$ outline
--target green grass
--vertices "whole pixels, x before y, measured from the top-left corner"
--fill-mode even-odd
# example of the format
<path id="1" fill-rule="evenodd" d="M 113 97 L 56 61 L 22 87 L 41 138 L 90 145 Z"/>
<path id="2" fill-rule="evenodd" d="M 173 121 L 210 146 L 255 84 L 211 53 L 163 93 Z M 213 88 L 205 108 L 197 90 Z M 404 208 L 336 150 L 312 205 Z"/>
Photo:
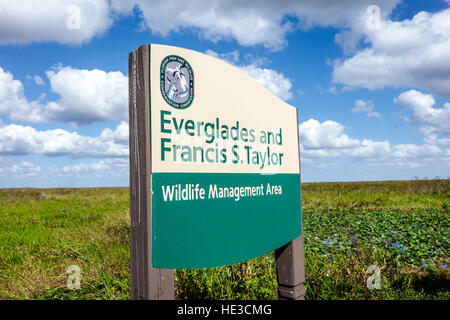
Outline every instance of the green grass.
<path id="1" fill-rule="evenodd" d="M 306 299 L 450 299 L 450 276 L 448 271 L 450 242 L 450 180 L 407 181 L 338 183 L 302 183 L 302 198 L 305 241 Z M 89 189 L 20 189 L 0 190 L 0 299 L 130 299 L 129 264 L 129 188 L 93 188 Z M 278 299 L 274 254 L 270 253 L 261 257 L 238 264 L 218 268 L 175 271 L 177 299 Z M 78 265 L 81 269 L 81 290 L 68 290 L 66 269 L 71 265 Z M 373 264 L 381 268 L 381 289 L 369 290 L 366 285 L 367 278 L 366 269 Z"/>
<path id="2" fill-rule="evenodd" d="M 41 190 L 0 190 L 0 265 L 0 296 L 19 299 L 45 297 L 54 292 L 56 297 L 64 290 L 67 278 L 66 269 L 71 265 L 81 266 L 83 294 L 84 298 L 110 298 L 114 296 L 128 298 L 129 258 L 129 197 L 127 189 L 63 189 Z M 68 297 L 76 294 L 71 292 Z"/>

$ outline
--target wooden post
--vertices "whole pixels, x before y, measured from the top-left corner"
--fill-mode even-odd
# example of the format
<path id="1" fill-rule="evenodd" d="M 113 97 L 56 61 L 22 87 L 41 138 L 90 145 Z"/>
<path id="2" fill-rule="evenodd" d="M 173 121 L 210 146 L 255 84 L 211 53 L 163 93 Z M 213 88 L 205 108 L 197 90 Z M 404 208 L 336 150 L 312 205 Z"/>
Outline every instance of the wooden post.
<path id="1" fill-rule="evenodd" d="M 131 255 L 130 259 L 131 277 L 131 300 L 164 300 L 174 299 L 174 272 L 170 269 L 164 269 L 152 268 L 152 220 L 151 201 L 152 197 L 151 182 L 150 107 L 149 76 L 149 45 L 143 45 L 129 54 L 129 117 L 130 161 L 130 207 L 131 229 Z"/>
<path id="2" fill-rule="evenodd" d="M 304 266 L 304 246 L 303 235 L 275 251 L 278 281 L 278 290 L 279 298 L 282 299 L 303 300 L 305 292 L 304 283 L 305 279 Z"/>
<path id="3" fill-rule="evenodd" d="M 275 251 L 278 283 L 278 293 L 280 299 L 299 300 L 303 300 L 305 293 L 304 282 L 305 282 L 304 259 L 304 247 L 303 224 L 303 220 L 301 224 L 302 230 L 301 235 L 286 245 L 280 248 Z M 298 140 L 299 160 L 299 173 L 300 171 L 300 145 Z M 298 131 L 298 124 L 297 127 L 297 136 L 299 140 Z M 297 111 L 297 125 L 298 123 L 298 109 Z"/>

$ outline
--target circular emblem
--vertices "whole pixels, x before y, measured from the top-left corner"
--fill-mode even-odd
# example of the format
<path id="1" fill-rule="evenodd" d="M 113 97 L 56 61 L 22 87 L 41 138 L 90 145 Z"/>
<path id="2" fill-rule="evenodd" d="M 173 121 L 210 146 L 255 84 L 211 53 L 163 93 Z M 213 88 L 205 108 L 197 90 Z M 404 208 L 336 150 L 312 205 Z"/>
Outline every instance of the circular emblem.
<path id="1" fill-rule="evenodd" d="M 184 59 L 175 55 L 170 55 L 163 59 L 160 69 L 160 83 L 162 96 L 167 103 L 173 107 L 179 109 L 184 109 L 190 106 L 194 97 L 194 80 L 193 71 L 189 63 Z"/>

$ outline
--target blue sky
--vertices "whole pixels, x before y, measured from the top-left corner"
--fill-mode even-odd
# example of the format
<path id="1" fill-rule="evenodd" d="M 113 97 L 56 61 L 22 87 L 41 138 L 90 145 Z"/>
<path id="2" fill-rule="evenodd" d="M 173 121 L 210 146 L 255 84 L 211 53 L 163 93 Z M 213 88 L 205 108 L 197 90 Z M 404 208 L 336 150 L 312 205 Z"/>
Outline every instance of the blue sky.
<path id="1" fill-rule="evenodd" d="M 334 1 L 206 1 L 72 0 L 62 1 L 0 0 L 0 187 L 63 187 L 128 186 L 128 53 L 143 44 L 155 43 L 183 47 L 212 55 L 235 65 L 249 74 L 279 97 L 299 109 L 299 124 L 303 181 L 336 181 L 379 180 L 450 177 L 450 16 L 449 1 L 352 0 Z"/>

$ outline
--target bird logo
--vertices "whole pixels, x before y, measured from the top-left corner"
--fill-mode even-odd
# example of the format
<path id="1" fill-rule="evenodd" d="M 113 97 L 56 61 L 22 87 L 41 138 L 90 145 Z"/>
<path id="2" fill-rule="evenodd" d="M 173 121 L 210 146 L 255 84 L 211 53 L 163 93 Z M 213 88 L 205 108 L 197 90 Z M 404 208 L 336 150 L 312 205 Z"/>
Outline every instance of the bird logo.
<path id="1" fill-rule="evenodd" d="M 175 108 L 184 109 L 190 106 L 192 102 L 194 90 L 193 73 L 191 66 L 185 59 L 175 55 L 171 55 L 163 59 L 161 66 L 161 92 L 164 99 L 168 104 Z"/>

